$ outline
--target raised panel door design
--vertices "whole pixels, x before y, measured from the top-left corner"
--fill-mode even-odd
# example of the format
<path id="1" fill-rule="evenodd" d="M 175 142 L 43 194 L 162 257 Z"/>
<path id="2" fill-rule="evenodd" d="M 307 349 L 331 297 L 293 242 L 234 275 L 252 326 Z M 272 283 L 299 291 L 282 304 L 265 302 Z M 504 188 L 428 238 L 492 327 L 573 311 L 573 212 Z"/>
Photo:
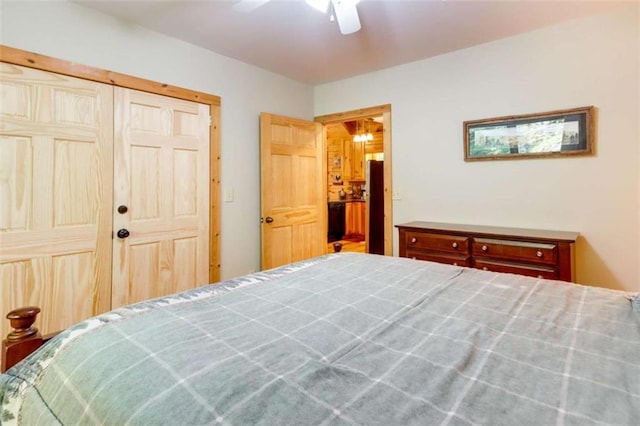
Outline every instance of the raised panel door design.
<path id="1" fill-rule="evenodd" d="M 294 190 L 296 191 L 294 196 L 297 201 L 297 207 L 301 208 L 308 207 L 313 208 L 318 200 L 317 189 L 315 186 L 318 181 L 317 173 L 319 172 L 316 167 L 317 159 L 315 156 L 310 156 L 302 154 L 298 158 L 297 170 L 295 170 L 296 174 L 294 179 L 295 185 L 293 185 Z"/>
<path id="2" fill-rule="evenodd" d="M 277 210 L 285 210 L 292 205 L 293 189 L 291 183 L 293 179 L 293 159 L 290 155 L 284 154 L 280 155 L 275 153 L 271 156 L 272 171 L 267 178 L 270 180 L 266 183 L 268 187 L 273 189 L 270 200 L 272 209 Z"/>
<path id="3" fill-rule="evenodd" d="M 135 169 L 131 171 L 131 176 L 129 189 L 130 193 L 130 199 L 129 206 L 131 221 L 145 221 L 151 219 L 160 219 L 161 199 L 164 193 L 161 189 L 161 153 L 159 147 L 139 146 L 133 145 L 129 147 L 129 156 L 131 164 L 135 165 Z"/>
<path id="4" fill-rule="evenodd" d="M 30 227 L 30 223 L 32 204 L 32 195 L 33 147 L 31 138 L 3 135 L 0 138 L 0 232 L 25 231 Z"/>
<path id="5" fill-rule="evenodd" d="M 111 270 L 110 258 L 111 234 L 112 172 L 113 90 L 110 86 L 0 62 L 0 118 L 2 125 L 0 132 L 0 257 L 1 296 L 0 311 L 4 313 L 24 305 L 39 305 L 43 312 L 36 325 L 44 333 L 58 331 L 88 317 L 108 310 L 110 306 Z M 8 332 L 8 321 L 1 321 L 0 332 L 4 337 Z"/>
<path id="6" fill-rule="evenodd" d="M 198 265 L 198 237 L 177 239 L 172 242 L 174 246 L 172 252 L 175 256 L 173 260 L 173 287 L 178 291 L 188 290 L 193 279 L 197 275 Z"/>
<path id="7" fill-rule="evenodd" d="M 326 174 L 323 159 L 325 155 L 322 137 L 322 126 L 317 123 L 264 113 L 261 116 L 261 190 L 262 216 L 265 220 L 262 225 L 262 268 L 267 269 L 326 253 L 326 191 L 324 182 Z"/>
<path id="8" fill-rule="evenodd" d="M 288 243 L 284 244 L 274 244 L 268 247 L 263 247 L 263 257 L 266 257 L 272 265 L 282 265 L 290 263 L 294 257 L 293 252 L 294 244 L 289 242 L 292 242 L 295 234 L 294 225 L 290 225 L 288 226 L 283 226 L 273 227 L 270 231 L 270 236 L 273 241 L 283 241 Z M 270 268 L 263 266 L 263 270 Z"/>
<path id="9" fill-rule="evenodd" d="M 315 247 L 317 246 L 317 235 L 315 222 L 307 222 L 306 223 L 302 223 L 296 227 L 293 237 L 295 240 L 293 246 L 297 247 L 296 251 L 291 253 L 291 261 L 294 262 L 310 258 L 318 255 Z"/>
<path id="10" fill-rule="evenodd" d="M 96 106 L 93 96 L 82 94 L 72 90 L 54 89 L 53 92 L 55 108 L 54 113 L 55 123 L 65 125 L 74 125 L 94 127 L 99 119 L 96 113 Z"/>
<path id="11" fill-rule="evenodd" d="M 113 287 L 112 308 L 154 297 L 158 297 L 209 283 L 209 124 L 209 106 L 127 89 L 115 88 L 115 130 L 114 166 L 115 174 L 114 194 L 115 206 L 125 205 L 129 209 L 123 214 L 114 211 L 114 232 L 125 228 L 129 233 L 129 237 L 113 239 Z"/>
<path id="12" fill-rule="evenodd" d="M 198 207 L 197 203 L 198 199 L 198 177 L 199 169 L 198 150 L 175 149 L 173 157 L 174 161 L 173 170 L 174 176 L 179 176 L 174 181 L 173 194 L 174 192 L 174 217 L 194 216 L 198 214 Z"/>
<path id="13" fill-rule="evenodd" d="M 54 168 L 53 197 L 55 201 L 54 210 L 54 222 L 56 226 L 96 225 L 99 206 L 94 203 L 99 187 L 98 176 L 93 172 L 96 167 L 93 157 L 95 149 L 93 142 L 61 140 L 55 140 L 54 145 Z"/>

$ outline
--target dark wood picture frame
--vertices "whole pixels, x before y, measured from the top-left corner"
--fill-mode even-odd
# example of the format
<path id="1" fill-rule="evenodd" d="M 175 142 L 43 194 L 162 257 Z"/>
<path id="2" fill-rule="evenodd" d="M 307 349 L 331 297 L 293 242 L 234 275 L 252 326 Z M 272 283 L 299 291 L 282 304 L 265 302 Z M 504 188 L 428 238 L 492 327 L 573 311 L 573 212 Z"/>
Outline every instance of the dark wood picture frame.
<path id="1" fill-rule="evenodd" d="M 593 153 L 594 147 L 594 121 L 595 106 L 585 107 L 531 114 L 491 118 L 464 122 L 464 161 L 494 160 L 522 158 L 557 157 L 569 155 L 589 155 Z"/>

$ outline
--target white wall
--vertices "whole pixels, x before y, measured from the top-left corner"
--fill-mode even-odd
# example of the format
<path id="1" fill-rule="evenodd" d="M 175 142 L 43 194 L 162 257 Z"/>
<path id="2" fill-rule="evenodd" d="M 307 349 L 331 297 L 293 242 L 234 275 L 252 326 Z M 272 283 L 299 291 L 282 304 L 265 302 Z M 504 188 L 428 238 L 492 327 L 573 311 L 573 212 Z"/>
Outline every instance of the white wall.
<path id="1" fill-rule="evenodd" d="M 82 6 L 64 2 L 23 1 L 19 2 L 1 1 L 0 43 L 9 46 L 91 66 L 118 72 L 216 95 L 222 97 L 221 120 L 221 175 L 222 189 L 233 186 L 235 201 L 222 204 L 221 262 L 223 279 L 258 270 L 260 265 L 259 134 L 259 113 L 263 111 L 308 119 L 313 118 L 313 91 L 312 87 L 174 39 L 137 27 Z"/>
<path id="2" fill-rule="evenodd" d="M 320 115 L 388 103 L 392 104 L 393 187 L 403 198 L 394 202 L 394 223 L 421 220 L 578 231 L 583 235 L 577 247 L 577 282 L 629 290 L 640 291 L 640 183 L 639 179 L 640 153 L 640 33 L 639 29 L 640 3 L 631 3 L 611 13 L 578 20 L 429 59 L 315 87 L 315 114 Z M 510 115 L 540 112 L 589 105 L 597 106 L 597 136 L 596 155 L 588 157 L 464 163 L 462 121 Z"/>

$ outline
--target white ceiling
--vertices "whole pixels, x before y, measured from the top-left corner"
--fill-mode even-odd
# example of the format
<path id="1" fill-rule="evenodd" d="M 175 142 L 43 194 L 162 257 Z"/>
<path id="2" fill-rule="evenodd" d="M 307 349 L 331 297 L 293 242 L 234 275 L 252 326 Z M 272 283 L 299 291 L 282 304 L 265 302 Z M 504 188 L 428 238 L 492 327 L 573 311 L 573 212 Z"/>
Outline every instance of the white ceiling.
<path id="1" fill-rule="evenodd" d="M 233 9 L 238 0 L 145 0 L 141 1 L 115 0 L 74 0 L 78 3 L 224 55 L 311 84 L 319 84 L 426 58 L 536 29 L 564 21 L 602 12 L 614 8 L 624 2 L 586 0 L 582 1 L 539 0 L 535 1 L 511 0 L 492 1 L 478 0 L 361 0 L 357 7 L 362 27 L 359 32 L 349 35 L 341 35 L 335 22 L 330 22 L 329 17 L 308 6 L 304 0 L 273 0 L 245 14 Z"/>

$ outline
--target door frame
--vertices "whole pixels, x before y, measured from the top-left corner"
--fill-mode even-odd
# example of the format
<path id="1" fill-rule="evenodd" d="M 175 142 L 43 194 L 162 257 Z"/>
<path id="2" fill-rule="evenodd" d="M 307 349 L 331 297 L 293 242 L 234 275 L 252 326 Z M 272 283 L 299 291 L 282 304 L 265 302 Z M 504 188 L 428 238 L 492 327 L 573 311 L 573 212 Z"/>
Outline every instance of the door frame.
<path id="1" fill-rule="evenodd" d="M 0 61 L 7 63 L 69 76 L 115 86 L 137 90 L 194 102 L 210 106 L 211 121 L 209 138 L 210 148 L 210 177 L 209 242 L 210 246 L 209 265 L 209 279 L 211 283 L 218 282 L 220 278 L 220 155 L 220 120 L 221 98 L 218 96 L 127 75 L 79 64 L 6 46 L 0 44 Z"/>
<path id="2" fill-rule="evenodd" d="M 377 106 L 319 116 L 315 116 L 315 121 L 321 123 L 325 126 L 329 124 L 335 124 L 353 120 L 383 116 L 383 141 L 384 163 L 383 167 L 384 179 L 384 254 L 388 256 L 393 256 L 393 220 L 392 215 L 393 211 L 392 198 L 392 177 L 391 136 L 391 104 L 387 104 Z M 325 130 L 325 146 L 326 144 L 326 128 Z M 324 162 L 328 161 L 325 156 Z"/>

